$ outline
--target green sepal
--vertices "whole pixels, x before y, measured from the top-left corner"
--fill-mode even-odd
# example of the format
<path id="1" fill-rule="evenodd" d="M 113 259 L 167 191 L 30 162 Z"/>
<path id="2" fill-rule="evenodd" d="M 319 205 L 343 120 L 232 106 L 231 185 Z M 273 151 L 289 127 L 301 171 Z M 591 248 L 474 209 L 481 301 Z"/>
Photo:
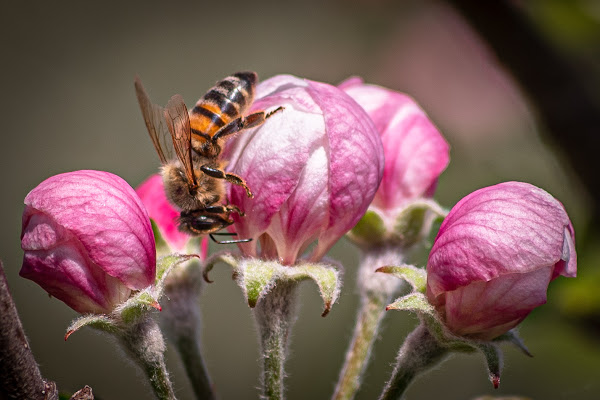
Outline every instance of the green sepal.
<path id="1" fill-rule="evenodd" d="M 489 374 L 489 378 L 493 385 L 496 390 L 499 386 L 501 372 L 503 364 L 503 355 L 499 347 L 491 342 L 480 342 L 475 345 L 480 351 L 483 354 L 487 364 Z"/>
<path id="2" fill-rule="evenodd" d="M 410 247 L 424 240 L 428 237 L 429 233 L 434 222 L 441 220 L 447 215 L 447 211 L 440 207 L 438 203 L 429 199 L 417 199 L 404 207 L 397 215 L 394 221 L 393 228 L 394 233 L 402 244 L 403 247 Z"/>
<path id="3" fill-rule="evenodd" d="M 150 219 L 151 225 L 156 245 L 156 250 L 157 254 L 168 254 L 172 251 L 169 245 L 168 245 L 156 223 L 151 217 Z"/>
<path id="4" fill-rule="evenodd" d="M 309 279 L 316 283 L 324 303 L 324 309 L 322 316 L 326 316 L 339 296 L 341 284 L 340 274 L 336 266 L 320 263 L 301 263 L 291 266 L 285 266 L 273 261 L 267 261 L 255 259 L 238 259 L 229 254 L 219 254 L 206 261 L 204 269 L 204 279 L 208 282 L 213 282 L 207 277 L 210 271 L 218 261 L 222 261 L 230 265 L 233 269 L 233 276 L 243 292 L 248 304 L 252 308 L 279 283 L 297 283 Z"/>
<path id="5" fill-rule="evenodd" d="M 369 208 L 365 214 L 348 234 L 349 238 L 360 246 L 369 247 L 393 243 L 404 248 L 408 248 L 416 244 L 426 241 L 435 222 L 443 219 L 448 213 L 438 203 L 431 199 L 420 198 L 405 204 L 397 209 L 382 211 L 375 207 Z"/>
<path id="6" fill-rule="evenodd" d="M 427 275 L 425 270 L 408 264 L 406 264 L 399 266 L 386 266 L 378 268 L 376 272 L 386 273 L 394 276 L 407 282 L 411 285 L 414 292 L 425 293 L 426 287 Z"/>
<path id="7" fill-rule="evenodd" d="M 308 279 L 312 279 L 317 284 L 319 291 L 324 303 L 323 317 L 327 315 L 335 302 L 339 296 L 341 285 L 341 277 L 338 269 L 331 265 L 316 263 L 305 263 L 292 267 L 292 271 L 286 271 L 290 278 L 298 282 Z M 282 266 L 283 270 L 290 267 Z"/>
<path id="8" fill-rule="evenodd" d="M 258 300 L 271 290 L 271 289 L 277 282 L 275 275 L 279 272 L 278 269 L 279 264 L 274 262 L 267 262 L 257 261 L 249 263 L 247 267 L 236 271 L 236 280 L 239 286 L 244 290 L 248 304 L 251 308 L 255 307 Z"/>
<path id="9" fill-rule="evenodd" d="M 519 336 L 516 329 L 512 329 L 504 334 L 492 340 L 495 342 L 507 342 L 512 344 L 520 350 L 526 355 L 533 358 L 533 355 L 526 346 L 523 341 Z"/>
<path id="10" fill-rule="evenodd" d="M 386 235 L 386 230 L 384 222 L 381 216 L 375 211 L 369 209 L 347 235 L 348 235 L 350 239 L 360 244 L 371 245 L 382 242 Z"/>
<path id="11" fill-rule="evenodd" d="M 117 332 L 119 328 L 115 320 L 109 316 L 102 314 L 88 314 L 80 317 L 72 321 L 67 330 L 64 339 L 67 340 L 70 335 L 85 326 L 90 326 L 102 330 L 106 332 L 113 333 Z"/>
<path id="12" fill-rule="evenodd" d="M 166 280 L 170 272 L 179 265 L 192 259 L 199 258 L 199 256 L 194 254 L 171 254 L 160 257 L 157 261 L 155 285 L 138 292 L 116 308 L 113 314 L 126 323 L 134 322 L 148 312 L 153 308 L 161 310 L 158 300 L 162 297 L 164 290 Z"/>
<path id="13" fill-rule="evenodd" d="M 135 322 L 153 308 L 160 310 L 162 310 L 156 298 L 147 290 L 144 290 L 137 293 L 126 301 L 118 306 L 112 313 L 115 317 L 116 320 L 127 324 Z"/>
<path id="14" fill-rule="evenodd" d="M 386 307 L 386 310 L 399 310 L 410 311 L 428 315 L 433 316 L 435 315 L 435 309 L 427 300 L 424 294 L 418 292 L 416 293 L 411 293 L 400 297 Z"/>
<path id="15" fill-rule="evenodd" d="M 165 280 L 172 269 L 176 267 L 180 264 L 195 258 L 199 260 L 199 255 L 195 254 L 179 254 L 175 253 L 173 254 L 169 254 L 161 257 L 157 260 L 156 275 L 155 284 L 153 290 L 157 296 L 156 298 L 160 298 L 162 294 L 164 287 Z"/>

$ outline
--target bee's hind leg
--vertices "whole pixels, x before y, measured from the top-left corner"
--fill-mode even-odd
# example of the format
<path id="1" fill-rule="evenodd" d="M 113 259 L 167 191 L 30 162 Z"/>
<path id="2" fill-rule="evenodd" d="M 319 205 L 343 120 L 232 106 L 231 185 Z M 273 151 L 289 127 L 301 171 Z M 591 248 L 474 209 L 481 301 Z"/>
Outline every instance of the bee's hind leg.
<path id="1" fill-rule="evenodd" d="M 237 133 L 242 130 L 252 128 L 261 125 L 267 119 L 277 112 L 282 111 L 285 109 L 281 106 L 267 113 L 264 111 L 259 111 L 248 115 L 244 117 L 239 117 L 233 120 L 221 128 L 213 135 L 212 140 L 215 144 L 219 140 L 229 135 Z"/>

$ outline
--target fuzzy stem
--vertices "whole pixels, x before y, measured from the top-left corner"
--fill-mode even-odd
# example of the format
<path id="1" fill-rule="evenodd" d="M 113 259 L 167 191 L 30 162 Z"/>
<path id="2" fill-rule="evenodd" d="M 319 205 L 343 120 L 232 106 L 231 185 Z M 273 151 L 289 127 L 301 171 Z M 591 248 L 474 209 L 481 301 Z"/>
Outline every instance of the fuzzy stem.
<path id="1" fill-rule="evenodd" d="M 387 400 L 400 399 L 414 378 L 420 373 L 432 367 L 443 360 L 448 352 L 448 348 L 441 346 L 437 341 L 430 333 L 423 322 L 415 330 L 408 335 L 399 351 L 392 376 L 386 385 L 379 400 Z"/>
<path id="2" fill-rule="evenodd" d="M 164 359 L 165 343 L 162 335 L 157 323 L 151 317 L 146 315 L 139 321 L 125 329 L 120 337 L 121 342 L 128 353 L 138 364 L 142 369 L 148 378 L 157 399 L 162 400 L 174 400 L 175 396 L 169 378 Z"/>
<path id="3" fill-rule="evenodd" d="M 380 324 L 385 314 L 385 307 L 404 285 L 400 279 L 383 274 L 374 272 L 377 268 L 388 265 L 401 265 L 403 260 L 397 247 L 395 248 L 377 248 L 368 250 L 361 261 L 357 282 L 360 292 L 360 306 L 352 340 L 347 351 L 345 362 L 340 374 L 332 399 L 337 400 L 348 400 L 354 397 L 359 387 L 363 375 L 370 358 L 372 348 L 378 333 Z"/>
<path id="4" fill-rule="evenodd" d="M 201 316 L 198 297 L 202 288 L 202 277 L 200 269 L 197 263 L 192 262 L 172 272 L 168 278 L 165 288 L 165 297 L 169 300 L 163 303 L 163 309 L 160 315 L 160 321 L 167 338 L 176 348 L 180 356 L 197 399 L 208 400 L 214 400 L 215 396 L 205 363 L 202 356 L 200 335 L 201 331 Z"/>
<path id="5" fill-rule="evenodd" d="M 280 282 L 256 304 L 255 317 L 259 331 L 261 347 L 261 362 L 262 366 L 261 377 L 262 390 L 261 399 L 279 400 L 284 398 L 284 386 L 283 382 L 285 377 L 284 366 L 287 353 L 291 328 L 295 319 L 296 289 L 297 284 Z"/>

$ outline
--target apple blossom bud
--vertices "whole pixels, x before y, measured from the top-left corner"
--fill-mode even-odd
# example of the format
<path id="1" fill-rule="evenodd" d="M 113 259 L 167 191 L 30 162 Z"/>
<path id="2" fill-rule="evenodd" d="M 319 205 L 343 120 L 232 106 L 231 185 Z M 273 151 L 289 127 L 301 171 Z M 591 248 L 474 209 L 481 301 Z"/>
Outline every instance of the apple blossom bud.
<path id="1" fill-rule="evenodd" d="M 435 215 L 441 215 L 445 212 L 430 199 L 433 195 L 439 176 L 449 163 L 449 145 L 425 113 L 414 100 L 407 95 L 374 85 L 364 84 L 360 78 L 351 78 L 338 85 L 364 108 L 371 118 L 377 128 L 383 144 L 385 159 L 384 175 L 378 190 L 366 214 L 348 236 L 359 245 L 367 247 L 391 244 L 407 247 L 419 242 L 428 235 Z"/>
<path id="2" fill-rule="evenodd" d="M 385 157 L 385 164 L 383 178 L 371 205 L 387 213 L 392 213 L 414 199 L 432 197 L 440 174 L 449 164 L 449 145 L 425 113 L 412 98 L 404 94 L 375 85 L 364 84 L 360 78 L 351 78 L 338 86 L 364 108 L 374 122 L 382 140 Z"/>
<path id="3" fill-rule="evenodd" d="M 155 244 L 149 218 L 145 208 L 133 189 L 121 178 L 108 172 L 83 170 L 53 176 L 42 182 L 26 196 L 22 224 L 21 246 L 25 253 L 20 275 L 37 283 L 49 293 L 80 313 L 109 313 L 119 304 L 129 298 L 132 290 L 140 290 L 154 283 L 156 268 Z"/>
<path id="4" fill-rule="evenodd" d="M 242 176 L 255 194 L 253 199 L 248 198 L 243 190 L 236 186 L 230 189 L 230 201 L 247 214 L 242 218 L 235 217 L 235 229 L 240 238 L 253 238 L 251 242 L 238 244 L 246 256 L 278 260 L 285 265 L 293 265 L 310 243 L 318 241 L 309 258 L 314 261 L 320 259 L 338 239 L 356 224 L 371 202 L 383 175 L 383 151 L 380 138 L 371 120 L 362 108 L 346 94 L 335 86 L 281 74 L 263 82 L 257 86 L 257 98 L 251 110 L 270 110 L 282 106 L 284 110 L 274 115 L 258 128 L 241 134 L 229 149 L 230 171 Z M 260 241 L 260 255 L 257 246 Z"/>
<path id="5" fill-rule="evenodd" d="M 427 298 L 436 309 L 447 328 L 456 335 L 485 340 L 490 340 L 501 335 L 517 325 L 536 307 L 546 302 L 546 294 L 549 282 L 559 275 L 574 277 L 576 273 L 576 256 L 573 227 L 562 204 L 546 192 L 530 184 L 517 182 L 507 182 L 475 191 L 456 204 L 442 224 L 430 254 L 427 267 Z"/>

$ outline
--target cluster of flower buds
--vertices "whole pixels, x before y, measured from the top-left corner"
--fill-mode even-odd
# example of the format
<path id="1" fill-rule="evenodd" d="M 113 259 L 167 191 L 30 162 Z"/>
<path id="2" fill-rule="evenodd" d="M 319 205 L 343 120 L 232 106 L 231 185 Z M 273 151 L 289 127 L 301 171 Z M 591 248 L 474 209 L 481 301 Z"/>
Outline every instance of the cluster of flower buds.
<path id="1" fill-rule="evenodd" d="M 395 247 L 400 254 L 412 245 L 425 242 L 434 219 L 447 213 L 431 199 L 440 175 L 449 163 L 449 145 L 421 108 L 409 96 L 351 78 L 338 87 L 282 74 L 258 84 L 255 102 L 250 111 L 284 108 L 259 126 L 242 133 L 224 149 L 229 171 L 243 178 L 255 195 L 251 199 L 241 186 L 229 185 L 228 201 L 243 212 L 232 215 L 235 223 L 229 228 L 242 239 L 238 244 L 241 255 L 222 258 L 234 267 L 236 277 L 252 307 L 275 287 L 310 278 L 317 282 L 326 305 L 325 314 L 339 295 L 340 277 L 335 267 L 319 263 L 332 246 L 351 229 L 350 237 L 363 248 Z M 574 277 L 577 269 L 573 227 L 562 204 L 546 192 L 528 183 L 508 182 L 475 191 L 456 204 L 444 219 L 429 255 L 426 271 L 412 266 L 373 266 L 379 271 L 395 274 L 412 284 L 413 292 L 396 300 L 387 308 L 417 311 L 429 321 L 428 330 L 446 350 L 460 341 L 476 347 L 497 340 L 516 326 L 536 307 L 545 303 L 548 284 L 559 275 Z M 151 177 L 135 191 L 121 178 L 103 171 L 78 171 L 49 177 L 26 196 L 21 242 L 25 255 L 20 275 L 36 282 L 48 292 L 82 314 L 109 315 L 137 295 L 139 302 L 156 306 L 164 284 L 165 265 L 157 264 L 157 253 L 162 256 L 179 251 L 199 253 L 206 259 L 207 243 L 193 240 L 177 229 L 178 212 L 167 200 L 159 174 Z M 171 266 L 184 260 L 177 258 L 166 261 Z M 208 261 L 205 273 L 213 266 Z M 291 325 L 292 316 L 284 324 Z"/>

